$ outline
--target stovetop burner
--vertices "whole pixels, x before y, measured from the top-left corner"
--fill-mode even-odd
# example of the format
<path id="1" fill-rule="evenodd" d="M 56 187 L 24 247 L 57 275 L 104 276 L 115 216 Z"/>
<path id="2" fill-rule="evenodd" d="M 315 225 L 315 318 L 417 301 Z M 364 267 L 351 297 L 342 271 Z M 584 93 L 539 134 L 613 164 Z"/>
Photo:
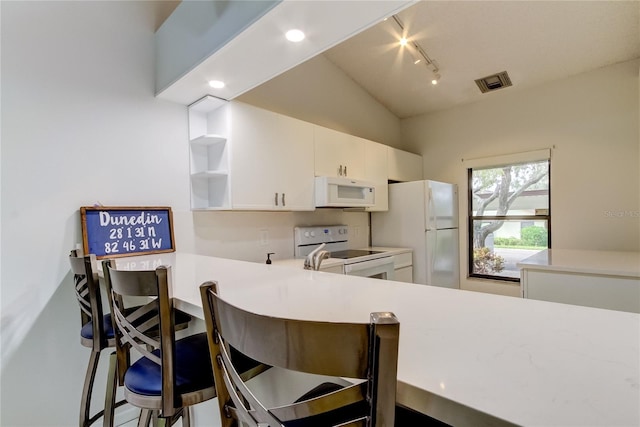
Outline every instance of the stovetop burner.
<path id="1" fill-rule="evenodd" d="M 344 259 L 348 259 L 381 253 L 383 253 L 380 251 L 360 250 L 352 249 L 347 250 L 337 251 L 331 252 L 331 258 Z"/>

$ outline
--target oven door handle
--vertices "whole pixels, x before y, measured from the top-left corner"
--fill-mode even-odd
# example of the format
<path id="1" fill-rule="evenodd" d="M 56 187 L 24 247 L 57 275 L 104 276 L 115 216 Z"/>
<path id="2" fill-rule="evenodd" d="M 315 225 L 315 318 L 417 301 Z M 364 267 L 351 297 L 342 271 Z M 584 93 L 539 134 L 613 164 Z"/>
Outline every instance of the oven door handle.
<path id="1" fill-rule="evenodd" d="M 393 268 L 394 261 L 392 256 L 371 260 L 350 264 L 344 264 L 344 270 L 345 274 L 351 274 L 355 272 L 378 267 L 385 266 L 390 264 L 392 270 Z"/>

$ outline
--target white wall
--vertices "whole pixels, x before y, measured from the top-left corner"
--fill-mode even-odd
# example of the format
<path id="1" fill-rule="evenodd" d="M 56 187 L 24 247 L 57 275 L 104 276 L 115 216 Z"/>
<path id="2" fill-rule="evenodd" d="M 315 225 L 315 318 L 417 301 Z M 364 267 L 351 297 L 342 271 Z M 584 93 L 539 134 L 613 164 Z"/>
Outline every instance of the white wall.
<path id="1" fill-rule="evenodd" d="M 263 262 L 266 252 L 276 252 L 276 258 L 293 256 L 293 226 L 344 222 L 360 233 L 353 245 L 366 245 L 368 232 L 368 214 L 325 210 L 317 213 L 270 213 L 226 212 L 192 213 L 189 209 L 187 107 L 154 98 L 154 38 L 156 3 L 131 1 L 61 2 L 1 1 L 0 5 L 2 38 L 1 86 L 2 120 L 1 170 L 2 174 L 1 215 L 2 234 L 1 310 L 2 361 L 0 426 L 68 426 L 77 424 L 81 387 L 90 351 L 79 344 L 79 313 L 73 293 L 67 258 L 68 251 L 81 241 L 78 207 L 100 203 L 107 205 L 167 205 L 173 207 L 176 243 L 179 250 Z M 270 242 L 262 247 L 259 236 L 266 229 Z M 102 372 L 97 373 L 96 390 L 103 391 Z M 360 98 L 354 105 L 370 102 Z M 391 134 L 398 128 L 390 123 Z"/>
<path id="2" fill-rule="evenodd" d="M 80 393 L 89 351 L 79 345 L 79 311 L 73 293 L 66 255 L 80 239 L 78 207 L 97 203 L 120 205 L 169 205 L 180 211 L 188 208 L 188 158 L 184 143 L 186 136 L 186 109 L 182 106 L 159 101 L 153 98 L 153 30 L 155 25 L 153 4 L 144 2 L 2 2 L 2 222 L 2 387 L 1 425 L 52 425 L 67 426 L 77 424 Z"/>
<path id="3" fill-rule="evenodd" d="M 551 173 L 552 247 L 606 250 L 640 250 L 640 163 L 638 77 L 639 60 L 635 60 L 606 67 L 558 81 L 531 90 L 517 91 L 506 89 L 488 95 L 485 101 L 401 121 L 403 141 L 407 149 L 423 155 L 425 178 L 458 183 L 460 191 L 461 257 L 461 286 L 466 289 L 482 290 L 513 295 L 519 290 L 517 286 L 467 279 L 467 245 L 466 235 L 467 191 L 466 173 L 461 160 L 528 151 L 544 148 L 552 148 Z"/>
<path id="4" fill-rule="evenodd" d="M 398 148 L 401 142 L 400 131 L 400 120 L 352 80 L 340 69 L 322 55 L 318 55 L 237 98 L 238 100 L 289 116 Z"/>

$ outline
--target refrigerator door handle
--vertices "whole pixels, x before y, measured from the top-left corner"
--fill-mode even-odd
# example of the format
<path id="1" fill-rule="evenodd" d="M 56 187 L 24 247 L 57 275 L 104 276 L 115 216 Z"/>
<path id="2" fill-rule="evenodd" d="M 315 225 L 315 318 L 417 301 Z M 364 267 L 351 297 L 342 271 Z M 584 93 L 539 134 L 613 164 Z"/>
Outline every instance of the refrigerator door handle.
<path id="1" fill-rule="evenodd" d="M 427 230 L 438 229 L 437 219 L 437 215 L 435 211 L 435 203 L 433 197 L 432 189 L 433 188 L 429 187 L 428 192 L 428 215 L 429 213 Z"/>
<path id="2" fill-rule="evenodd" d="M 432 275 L 436 273 L 435 269 L 437 258 L 439 254 L 437 248 L 439 247 L 438 242 L 438 232 L 437 227 L 434 233 L 435 235 L 435 240 L 432 252 L 431 259 L 431 267 L 430 272 L 431 270 Z"/>

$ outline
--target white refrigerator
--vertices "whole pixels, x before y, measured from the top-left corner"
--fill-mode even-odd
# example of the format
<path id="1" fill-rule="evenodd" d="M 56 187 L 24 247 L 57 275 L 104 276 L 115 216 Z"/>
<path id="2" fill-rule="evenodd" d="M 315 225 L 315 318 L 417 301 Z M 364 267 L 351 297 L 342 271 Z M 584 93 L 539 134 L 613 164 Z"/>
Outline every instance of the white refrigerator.
<path id="1" fill-rule="evenodd" d="M 389 210 L 385 212 L 375 212 L 371 214 L 372 246 L 404 247 L 413 248 L 413 283 L 453 288 L 459 288 L 459 248 L 458 225 L 458 198 L 457 185 L 435 181 L 426 180 L 389 184 Z"/>

